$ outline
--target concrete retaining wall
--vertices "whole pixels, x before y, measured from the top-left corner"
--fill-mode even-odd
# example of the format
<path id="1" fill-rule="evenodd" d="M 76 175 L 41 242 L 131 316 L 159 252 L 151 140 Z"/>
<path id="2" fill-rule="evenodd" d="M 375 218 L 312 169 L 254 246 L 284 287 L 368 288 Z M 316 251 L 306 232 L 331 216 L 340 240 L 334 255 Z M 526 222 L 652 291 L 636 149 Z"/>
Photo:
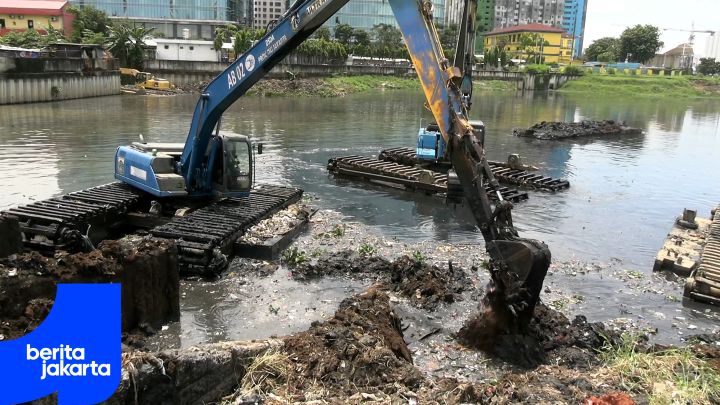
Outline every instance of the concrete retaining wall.
<path id="1" fill-rule="evenodd" d="M 335 74 L 352 75 L 391 75 L 402 76 L 415 74 L 413 70 L 407 67 L 361 65 L 329 64 L 315 63 L 311 60 L 305 61 L 310 63 L 287 63 L 296 61 L 289 57 L 269 71 L 266 77 L 271 78 L 287 78 L 289 72 L 298 77 L 309 77 L 330 76 Z M 168 79 L 174 84 L 178 85 L 208 81 L 220 74 L 230 64 L 217 62 L 171 61 L 159 60 L 145 61 L 144 69 L 162 78 Z"/>
<path id="2" fill-rule="evenodd" d="M 0 75 L 0 104 L 12 104 L 73 99 L 120 94 L 120 72 L 92 72 L 90 73 L 52 73 Z"/>
<path id="3" fill-rule="evenodd" d="M 489 71 L 474 71 L 473 78 L 477 80 L 491 80 L 512 81 L 517 82 L 517 91 L 532 91 L 537 90 L 541 91 L 556 90 L 565 85 L 568 81 L 576 79 L 578 76 L 561 74 L 562 73 L 534 74 L 519 72 Z"/>

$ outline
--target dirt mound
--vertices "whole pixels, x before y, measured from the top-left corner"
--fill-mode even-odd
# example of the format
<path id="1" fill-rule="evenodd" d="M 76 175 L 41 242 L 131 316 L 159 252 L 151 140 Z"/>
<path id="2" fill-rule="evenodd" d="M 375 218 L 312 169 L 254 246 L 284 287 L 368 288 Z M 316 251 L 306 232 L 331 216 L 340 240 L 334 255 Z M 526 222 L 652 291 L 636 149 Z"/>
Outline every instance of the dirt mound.
<path id="1" fill-rule="evenodd" d="M 123 331 L 139 328 L 144 329 L 147 324 L 158 328 L 164 322 L 179 318 L 179 276 L 177 270 L 175 244 L 169 241 L 134 236 L 122 239 L 102 242 L 97 249 L 87 253 L 57 252 L 53 257 L 47 257 L 35 252 L 12 255 L 0 260 L 0 332 L 5 338 L 22 336 L 36 327 L 43 321 L 54 301 L 57 283 L 95 283 L 122 282 L 122 293 Z"/>
<path id="2" fill-rule="evenodd" d="M 421 373 L 412 363 L 412 357 L 404 340 L 399 320 L 393 312 L 387 295 L 377 289 L 371 289 L 366 292 L 343 301 L 332 319 L 321 323 L 314 323 L 308 331 L 302 332 L 285 339 L 284 351 L 289 354 L 292 363 L 290 373 L 284 386 L 284 397 L 303 400 L 321 385 L 326 392 L 325 397 L 347 397 L 358 392 L 391 394 L 397 392 L 398 385 L 409 388 L 418 387 L 423 380 Z"/>
<path id="3" fill-rule="evenodd" d="M 398 259 L 392 263 L 390 281 L 389 285 L 392 290 L 400 293 L 409 298 L 412 304 L 417 307 L 429 310 L 435 310 L 439 304 L 455 302 L 461 294 L 468 286 L 472 286 L 472 281 L 465 272 L 449 263 L 447 269 L 414 260 L 407 256 Z"/>
<path id="4" fill-rule="evenodd" d="M 389 274 L 389 269 L 393 266 L 390 262 L 380 257 L 374 256 L 363 256 L 349 250 L 346 250 L 325 255 L 319 258 L 308 261 L 291 268 L 291 273 L 294 278 L 301 280 L 308 280 L 321 277 L 340 276 L 359 276 L 363 277 Z"/>
<path id="5" fill-rule="evenodd" d="M 534 125 L 527 129 L 521 128 L 513 128 L 513 135 L 521 137 L 529 137 L 544 140 L 551 140 L 580 137 L 593 136 L 618 135 L 630 135 L 643 133 L 640 129 L 626 126 L 624 122 L 617 122 L 613 120 L 598 121 L 564 122 L 542 122 Z"/>
<path id="6" fill-rule="evenodd" d="M 451 303 L 459 299 L 461 293 L 473 283 L 463 269 L 453 266 L 450 262 L 447 267 L 440 267 L 404 256 L 392 262 L 376 256 L 363 256 L 351 251 L 342 251 L 303 263 L 290 270 L 294 278 L 305 280 L 327 276 L 374 277 L 381 281 L 387 290 L 399 293 L 408 298 L 414 306 L 428 310 L 435 310 L 441 303 Z"/>
<path id="7" fill-rule="evenodd" d="M 541 303 L 537 305 L 528 329 L 525 333 L 513 333 L 501 329 L 497 322 L 489 312 L 485 311 L 468 320 L 458 333 L 457 337 L 461 343 L 469 347 L 482 350 L 509 363 L 522 367 L 530 368 L 549 363 L 586 368 L 598 362 L 595 349 L 599 349 L 608 341 L 615 342 L 618 338 L 617 334 L 605 328 L 602 323 L 588 323 L 584 316 L 577 316 L 572 322 L 561 313 L 550 308 Z"/>

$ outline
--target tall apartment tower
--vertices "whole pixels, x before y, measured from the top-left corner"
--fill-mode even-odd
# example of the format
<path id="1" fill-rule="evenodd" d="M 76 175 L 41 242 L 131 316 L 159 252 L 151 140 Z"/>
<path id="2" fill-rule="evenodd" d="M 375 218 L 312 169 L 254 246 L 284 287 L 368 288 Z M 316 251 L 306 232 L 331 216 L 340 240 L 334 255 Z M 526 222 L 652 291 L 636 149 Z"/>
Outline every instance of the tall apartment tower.
<path id="1" fill-rule="evenodd" d="M 564 6 L 565 0 L 494 0 L 494 29 L 537 23 L 550 26 L 558 27 L 562 26 L 564 15 Z"/>
<path id="2" fill-rule="evenodd" d="M 288 6 L 286 0 L 253 0 L 253 26 L 257 28 L 264 28 L 270 23 L 280 18 L 285 12 Z"/>
<path id="3" fill-rule="evenodd" d="M 587 6 L 588 0 L 565 0 L 563 22 L 562 27 L 574 38 L 573 57 L 576 58 L 582 54 L 585 24 L 586 20 Z"/>
<path id="4" fill-rule="evenodd" d="M 704 57 L 709 58 L 714 58 L 718 61 L 720 61 L 720 30 L 714 33 L 708 38 L 706 45 L 705 54 L 704 52 Z"/>

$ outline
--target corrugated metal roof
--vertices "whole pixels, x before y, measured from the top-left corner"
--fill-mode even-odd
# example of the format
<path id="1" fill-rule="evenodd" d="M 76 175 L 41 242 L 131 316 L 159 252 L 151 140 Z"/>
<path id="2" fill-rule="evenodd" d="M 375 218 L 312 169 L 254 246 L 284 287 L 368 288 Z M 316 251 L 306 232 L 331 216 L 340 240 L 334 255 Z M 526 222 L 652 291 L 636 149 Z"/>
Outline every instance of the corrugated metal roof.
<path id="1" fill-rule="evenodd" d="M 0 12 L 4 13 L 8 10 L 14 9 L 33 10 L 61 10 L 67 3 L 67 1 L 61 0 L 2 0 L 0 3 Z"/>
<path id="2" fill-rule="evenodd" d="M 522 25 L 500 28 L 494 30 L 484 35 L 492 35 L 508 33 L 523 32 L 538 32 L 561 33 L 566 33 L 563 29 L 537 23 L 533 23 L 531 24 Z"/>

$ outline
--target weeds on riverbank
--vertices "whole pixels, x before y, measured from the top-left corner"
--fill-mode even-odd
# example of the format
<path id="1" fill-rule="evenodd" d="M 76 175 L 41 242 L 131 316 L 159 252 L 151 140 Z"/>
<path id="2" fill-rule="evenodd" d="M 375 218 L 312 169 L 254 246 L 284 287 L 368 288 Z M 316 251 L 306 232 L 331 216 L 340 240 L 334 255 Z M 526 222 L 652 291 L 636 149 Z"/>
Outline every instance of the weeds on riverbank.
<path id="1" fill-rule="evenodd" d="M 720 95 L 720 81 L 716 78 L 683 76 L 678 77 L 606 75 L 587 75 L 571 81 L 557 91 L 569 93 L 591 93 L 602 96 L 613 96 L 634 97 L 638 96 L 651 97 L 682 97 L 687 98 L 710 97 Z"/>
<path id="2" fill-rule="evenodd" d="M 674 348 L 657 351 L 648 351 L 640 347 L 638 335 L 624 334 L 619 344 L 607 347 L 601 352 L 600 357 L 606 364 L 610 372 L 620 379 L 621 385 L 627 390 L 647 395 L 650 404 L 693 403 L 717 403 L 720 399 L 720 372 L 709 365 L 707 361 L 697 356 L 690 347 Z"/>

